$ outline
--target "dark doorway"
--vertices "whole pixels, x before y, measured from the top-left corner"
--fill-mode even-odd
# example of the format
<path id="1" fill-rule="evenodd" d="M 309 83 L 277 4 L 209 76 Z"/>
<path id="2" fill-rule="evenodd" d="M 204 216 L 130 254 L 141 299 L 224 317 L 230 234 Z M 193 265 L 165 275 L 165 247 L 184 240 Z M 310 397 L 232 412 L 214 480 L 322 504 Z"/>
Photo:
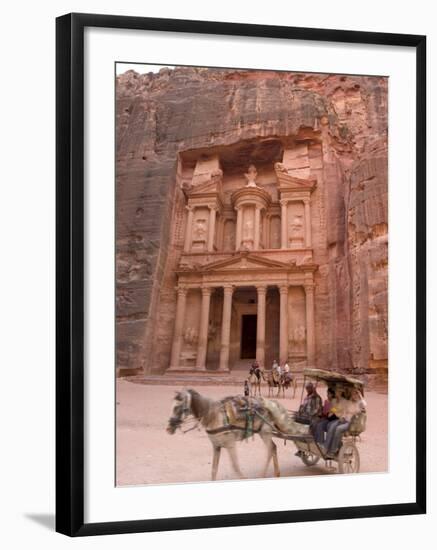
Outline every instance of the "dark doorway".
<path id="1" fill-rule="evenodd" d="M 242 315 L 242 324 L 241 347 L 241 359 L 250 359 L 256 357 L 256 344 L 257 322 L 257 315 Z"/>

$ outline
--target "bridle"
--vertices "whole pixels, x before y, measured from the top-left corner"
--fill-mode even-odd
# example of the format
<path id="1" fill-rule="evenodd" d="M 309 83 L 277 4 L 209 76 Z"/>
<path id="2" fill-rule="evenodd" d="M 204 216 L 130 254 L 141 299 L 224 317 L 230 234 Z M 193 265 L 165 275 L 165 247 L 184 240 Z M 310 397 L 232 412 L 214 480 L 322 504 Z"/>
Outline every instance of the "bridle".
<path id="1" fill-rule="evenodd" d="M 176 416 L 171 416 L 169 420 L 169 425 L 175 432 L 179 427 L 183 433 L 185 433 L 197 427 L 198 423 L 198 419 L 194 418 L 195 417 L 189 418 L 193 414 L 191 410 L 191 401 L 192 397 L 190 393 L 186 392 L 183 399 L 181 404 L 176 407 L 181 408 L 181 412 Z M 186 430 L 182 430 L 182 426 L 186 425 L 189 422 L 194 422 L 193 426 Z"/>

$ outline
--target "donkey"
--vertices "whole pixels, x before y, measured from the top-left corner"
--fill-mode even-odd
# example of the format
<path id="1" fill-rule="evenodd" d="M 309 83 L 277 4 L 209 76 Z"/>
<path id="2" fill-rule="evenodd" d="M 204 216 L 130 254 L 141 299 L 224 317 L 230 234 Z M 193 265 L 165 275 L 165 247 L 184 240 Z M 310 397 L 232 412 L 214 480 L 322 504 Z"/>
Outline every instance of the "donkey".
<path id="1" fill-rule="evenodd" d="M 211 479 L 216 481 L 221 449 L 224 448 L 228 451 L 233 469 L 239 478 L 243 479 L 244 477 L 239 465 L 236 450 L 236 443 L 253 434 L 258 434 L 265 444 L 267 451 L 267 456 L 261 476 L 266 477 L 268 466 L 273 458 L 274 474 L 278 478 L 280 474 L 276 445 L 273 441 L 272 436 L 275 425 L 275 418 L 279 419 L 280 415 L 274 412 L 279 405 L 262 398 L 254 398 L 237 396 L 225 398 L 217 401 L 201 395 L 193 389 L 186 389 L 176 393 L 174 404 L 167 428 L 168 434 L 174 434 L 177 429 L 182 427 L 188 417 L 193 416 L 204 428 L 211 442 L 213 449 L 212 472 Z M 233 413 L 239 406 L 246 414 Z M 248 428 L 248 413 L 250 416 L 250 428 Z M 233 417 L 230 423 L 230 413 Z M 270 412 L 270 408 L 274 413 Z"/>

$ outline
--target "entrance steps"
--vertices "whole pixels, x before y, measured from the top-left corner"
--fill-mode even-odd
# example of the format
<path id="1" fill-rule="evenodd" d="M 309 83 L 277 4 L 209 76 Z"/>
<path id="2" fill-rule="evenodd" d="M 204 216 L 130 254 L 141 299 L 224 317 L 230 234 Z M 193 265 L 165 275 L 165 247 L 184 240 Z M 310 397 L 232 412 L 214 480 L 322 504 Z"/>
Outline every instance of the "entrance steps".
<path id="1" fill-rule="evenodd" d="M 243 370 L 237 371 L 233 370 L 231 373 L 212 371 L 168 372 L 161 375 L 140 375 L 125 377 L 124 379 L 128 381 L 140 384 L 152 385 L 156 385 L 195 386 L 209 386 L 213 385 L 222 386 L 239 386 L 243 387 L 244 381 L 247 378 L 248 372 Z"/>

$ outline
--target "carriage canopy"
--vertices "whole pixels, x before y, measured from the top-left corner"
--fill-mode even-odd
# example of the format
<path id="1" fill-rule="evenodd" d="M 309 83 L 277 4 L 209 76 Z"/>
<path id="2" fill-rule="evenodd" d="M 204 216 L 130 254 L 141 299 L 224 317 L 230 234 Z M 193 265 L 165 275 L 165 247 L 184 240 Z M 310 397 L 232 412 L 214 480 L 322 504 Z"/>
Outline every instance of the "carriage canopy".
<path id="1" fill-rule="evenodd" d="M 358 389 L 364 395 L 364 382 L 356 378 L 348 376 L 338 373 L 334 371 L 329 371 L 318 369 L 310 368 L 306 368 L 303 372 L 305 378 L 309 378 L 318 382 L 323 382 L 330 386 L 334 386 L 340 384 L 344 386 L 354 387 Z"/>

